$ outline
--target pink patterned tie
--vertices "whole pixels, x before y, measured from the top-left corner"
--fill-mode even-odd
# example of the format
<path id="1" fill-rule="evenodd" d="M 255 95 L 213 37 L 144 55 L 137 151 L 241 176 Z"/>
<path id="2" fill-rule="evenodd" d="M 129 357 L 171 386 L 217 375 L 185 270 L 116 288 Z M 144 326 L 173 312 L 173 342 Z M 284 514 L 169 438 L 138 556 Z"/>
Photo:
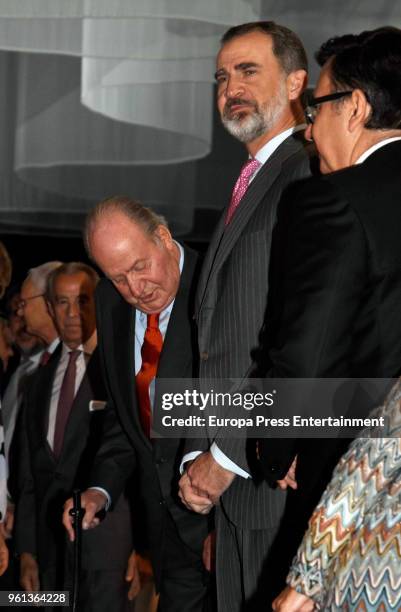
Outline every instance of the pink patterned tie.
<path id="1" fill-rule="evenodd" d="M 236 210 L 248 187 L 250 178 L 261 165 L 261 163 L 256 159 L 252 158 L 245 163 L 242 168 L 238 179 L 234 187 L 225 222 L 226 227 L 229 224 Z"/>

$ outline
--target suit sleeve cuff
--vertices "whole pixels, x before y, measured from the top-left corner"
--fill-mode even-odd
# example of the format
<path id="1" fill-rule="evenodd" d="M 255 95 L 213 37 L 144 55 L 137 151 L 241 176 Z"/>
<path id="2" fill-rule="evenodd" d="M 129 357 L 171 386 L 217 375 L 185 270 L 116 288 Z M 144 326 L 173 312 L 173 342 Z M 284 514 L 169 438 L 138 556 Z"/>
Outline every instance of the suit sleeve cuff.
<path id="1" fill-rule="evenodd" d="M 250 474 L 237 465 L 224 454 L 219 448 L 214 441 L 210 449 L 211 454 L 216 462 L 222 467 L 228 470 L 241 477 L 246 479 L 250 478 Z"/>
<path id="2" fill-rule="evenodd" d="M 192 461 L 201 454 L 202 454 L 203 451 L 193 451 L 184 455 L 184 456 L 181 462 L 179 470 L 181 475 L 182 475 L 185 469 L 185 463 Z"/>
<path id="3" fill-rule="evenodd" d="M 96 490 L 104 494 L 107 500 L 106 503 L 105 507 L 105 511 L 108 511 L 111 505 L 111 498 L 109 494 L 106 490 L 101 487 L 95 486 L 91 487 L 87 490 Z"/>

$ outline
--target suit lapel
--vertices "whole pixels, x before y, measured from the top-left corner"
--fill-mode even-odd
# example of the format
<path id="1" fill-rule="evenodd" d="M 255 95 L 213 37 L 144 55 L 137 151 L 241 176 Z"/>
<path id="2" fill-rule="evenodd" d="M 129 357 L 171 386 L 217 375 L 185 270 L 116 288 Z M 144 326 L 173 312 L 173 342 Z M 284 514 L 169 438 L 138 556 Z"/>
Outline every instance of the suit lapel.
<path id="1" fill-rule="evenodd" d="M 65 430 L 62 450 L 59 461 L 62 460 L 65 449 L 74 446 L 69 443 L 77 438 L 82 427 L 85 417 L 89 419 L 89 403 L 93 396 L 89 377 L 88 376 L 86 371 L 80 385 L 77 391 L 66 426 Z M 89 367 L 90 359 L 86 367 Z"/>
<path id="2" fill-rule="evenodd" d="M 295 135 L 288 138 L 277 148 L 260 170 L 248 189 L 238 207 L 229 225 L 225 227 L 225 219 L 227 207 L 225 208 L 207 253 L 201 275 L 196 303 L 198 314 L 206 295 L 208 289 L 229 256 L 234 246 L 241 235 L 244 228 L 266 194 L 280 175 L 282 164 L 302 146 L 299 141 L 299 137 Z"/>
<path id="3" fill-rule="evenodd" d="M 218 252 L 220 243 L 224 233 L 225 225 L 225 220 L 227 211 L 227 207 L 225 207 L 216 227 L 214 232 L 205 257 L 203 263 L 198 285 L 197 294 L 196 292 L 195 308 L 196 316 L 200 309 L 203 299 L 205 290 L 208 284 L 210 274 L 214 264 L 216 256 Z"/>
<path id="4" fill-rule="evenodd" d="M 151 443 L 144 433 L 140 422 L 138 402 L 135 387 L 135 309 L 118 296 L 117 300 L 114 304 L 110 323 L 111 327 L 111 338 L 110 355 L 113 355 L 113 363 L 116 382 L 114 392 L 118 397 L 115 404 L 126 408 L 119 412 L 125 430 L 131 438 L 137 441 L 139 437 L 145 445 L 151 448 Z"/>
<path id="5" fill-rule="evenodd" d="M 57 368 L 60 360 L 62 346 L 61 342 L 47 366 L 39 366 L 37 395 L 35 398 L 35 407 L 36 417 L 35 421 L 38 427 L 38 434 L 47 450 L 49 455 L 54 462 L 55 460 L 53 453 L 47 439 L 50 406 L 53 383 Z"/>
<path id="6" fill-rule="evenodd" d="M 184 333 L 185 326 L 189 324 L 190 315 L 191 285 L 196 262 L 191 251 L 185 250 L 184 265 L 180 281 L 179 289 L 175 298 L 174 304 L 169 321 L 157 372 L 157 378 L 173 378 L 177 377 L 177 372 L 183 375 L 192 359 L 192 355 L 188 349 L 188 334 Z"/>

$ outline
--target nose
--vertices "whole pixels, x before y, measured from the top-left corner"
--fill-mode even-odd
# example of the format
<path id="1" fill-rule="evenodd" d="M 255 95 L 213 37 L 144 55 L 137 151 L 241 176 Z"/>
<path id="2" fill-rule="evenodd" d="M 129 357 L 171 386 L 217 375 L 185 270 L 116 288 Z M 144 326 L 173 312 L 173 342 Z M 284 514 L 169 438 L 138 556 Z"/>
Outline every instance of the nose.
<path id="1" fill-rule="evenodd" d="M 313 142 L 312 128 L 312 124 L 308 124 L 305 130 L 304 135 L 305 139 L 308 141 Z"/>
<path id="2" fill-rule="evenodd" d="M 131 295 L 136 299 L 140 298 L 144 293 L 145 292 L 146 282 L 144 279 L 136 279 L 128 275 L 127 280 L 128 285 Z"/>
<path id="3" fill-rule="evenodd" d="M 244 92 L 244 88 L 242 83 L 240 79 L 234 75 L 230 75 L 232 76 L 227 76 L 227 80 L 226 80 L 224 93 L 226 98 L 237 98 L 241 96 Z"/>
<path id="4" fill-rule="evenodd" d="M 69 303 L 68 308 L 68 316 L 71 318 L 80 316 L 80 310 L 79 305 L 75 302 L 71 302 L 73 303 Z"/>

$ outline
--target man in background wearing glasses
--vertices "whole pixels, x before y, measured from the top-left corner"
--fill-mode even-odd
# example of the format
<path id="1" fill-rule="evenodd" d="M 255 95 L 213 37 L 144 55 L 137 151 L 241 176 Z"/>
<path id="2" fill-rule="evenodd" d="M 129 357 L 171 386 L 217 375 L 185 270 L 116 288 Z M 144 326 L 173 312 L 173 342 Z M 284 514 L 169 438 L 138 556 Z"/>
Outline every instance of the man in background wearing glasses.
<path id="1" fill-rule="evenodd" d="M 316 57 L 322 68 L 315 92 L 305 114 L 310 123 L 305 135 L 314 141 L 319 154 L 322 176 L 306 180 L 281 202 L 273 245 L 271 274 L 273 289 L 267 328 L 276 332 L 264 354 L 272 365 L 269 373 L 274 377 L 315 378 L 388 378 L 398 376 L 401 366 L 401 256 L 400 239 L 401 215 L 401 30 L 387 27 L 353 36 L 344 36 L 330 40 L 321 47 Z M 339 456 L 339 446 L 336 440 L 286 440 L 274 447 L 274 440 L 261 440 L 258 446 L 260 458 L 267 480 L 272 482 L 285 475 L 292 464 L 298 489 L 290 493 L 313 509 Z"/>
<path id="2" fill-rule="evenodd" d="M 24 320 L 27 332 L 34 336 L 36 336 L 43 342 L 45 350 L 43 361 L 48 360 L 48 356 L 54 351 L 59 341 L 58 334 L 48 310 L 44 296 L 46 288 L 47 279 L 51 272 L 60 266 L 62 262 L 52 261 L 31 269 L 23 283 L 21 288 L 20 301 L 18 304 L 17 314 Z"/>

